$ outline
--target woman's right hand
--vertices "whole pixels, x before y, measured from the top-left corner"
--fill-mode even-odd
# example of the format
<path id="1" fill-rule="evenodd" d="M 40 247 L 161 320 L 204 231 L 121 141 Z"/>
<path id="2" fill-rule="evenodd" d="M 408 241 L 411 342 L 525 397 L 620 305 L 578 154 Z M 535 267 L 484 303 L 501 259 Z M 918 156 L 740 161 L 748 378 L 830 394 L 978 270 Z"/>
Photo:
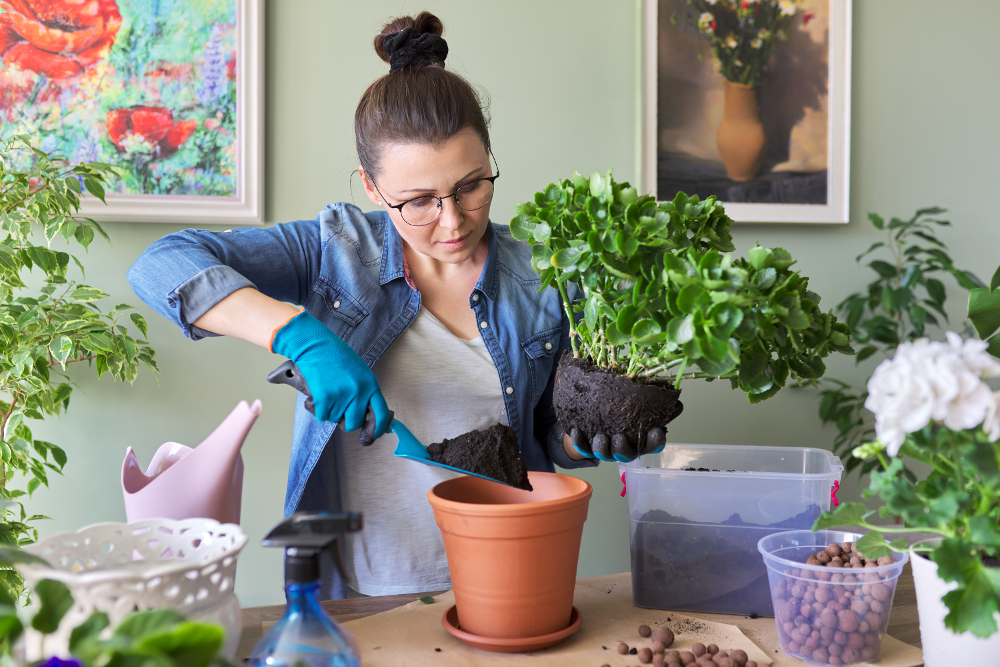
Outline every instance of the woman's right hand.
<path id="1" fill-rule="evenodd" d="M 293 360 L 310 388 L 317 419 L 336 423 L 343 419 L 346 432 L 354 431 L 364 427 L 366 411 L 370 405 L 375 417 L 374 438 L 380 437 L 388 427 L 391 418 L 389 410 L 373 372 L 357 353 L 320 321 L 305 311 L 301 311 L 275 330 L 271 342 L 271 350 Z"/>

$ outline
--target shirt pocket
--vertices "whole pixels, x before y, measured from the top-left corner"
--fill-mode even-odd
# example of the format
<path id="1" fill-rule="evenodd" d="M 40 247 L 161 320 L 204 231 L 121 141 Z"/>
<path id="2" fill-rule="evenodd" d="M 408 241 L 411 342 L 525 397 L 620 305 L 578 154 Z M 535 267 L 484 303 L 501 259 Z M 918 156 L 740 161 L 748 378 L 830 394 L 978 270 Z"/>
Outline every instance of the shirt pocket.
<path id="1" fill-rule="evenodd" d="M 326 307 L 328 317 L 324 319 L 333 332 L 346 342 L 369 313 L 362 303 L 343 288 L 337 284 L 321 277 L 317 281 L 312 290 L 322 299 Z"/>
<path id="2" fill-rule="evenodd" d="M 535 335 L 522 342 L 522 347 L 528 359 L 528 366 L 530 371 L 532 387 L 532 406 L 538 403 L 549 381 L 555 361 L 555 355 L 558 351 L 563 328 L 558 327 Z"/>

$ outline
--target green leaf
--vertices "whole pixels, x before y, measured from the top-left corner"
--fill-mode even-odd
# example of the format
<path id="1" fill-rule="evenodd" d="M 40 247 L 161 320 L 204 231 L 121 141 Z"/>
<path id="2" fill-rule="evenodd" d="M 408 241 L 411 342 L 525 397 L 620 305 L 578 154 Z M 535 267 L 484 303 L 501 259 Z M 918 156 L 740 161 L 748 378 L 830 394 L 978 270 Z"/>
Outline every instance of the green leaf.
<path id="1" fill-rule="evenodd" d="M 988 288 L 992 291 L 997 289 L 1000 285 L 1000 266 L 998 268 L 992 277 Z"/>
<path id="2" fill-rule="evenodd" d="M 876 530 L 872 530 L 856 541 L 855 546 L 864 557 L 870 559 L 876 559 L 892 555 L 892 549 L 881 532 Z"/>
<path id="3" fill-rule="evenodd" d="M 103 612 L 94 612 L 85 622 L 72 630 L 69 641 L 68 646 L 71 653 L 75 653 L 80 646 L 82 642 L 89 640 L 96 640 L 101 631 L 108 627 L 110 622 L 108 616 Z"/>
<path id="4" fill-rule="evenodd" d="M 163 608 L 133 613 L 126 617 L 115 630 L 114 635 L 123 638 L 137 639 L 145 635 L 150 635 L 166 631 L 181 623 L 185 622 L 185 617 L 177 611 L 170 609 Z"/>
<path id="5" fill-rule="evenodd" d="M 99 199 L 106 204 L 105 197 L 105 192 L 103 187 L 97 179 L 93 177 L 86 177 L 84 180 L 84 186 L 88 192 Z"/>
<path id="6" fill-rule="evenodd" d="M 863 503 L 842 503 L 832 511 L 826 511 L 815 521 L 812 529 L 815 531 L 824 529 L 851 526 L 864 525 L 865 518 L 871 513 Z"/>
<path id="7" fill-rule="evenodd" d="M 636 322 L 631 331 L 632 336 L 638 343 L 652 343 L 657 341 L 660 337 L 662 329 L 659 323 L 651 319 L 641 319 Z"/>
<path id="8" fill-rule="evenodd" d="M 14 605 L 6 605 L 0 608 L 0 641 L 12 645 L 23 632 L 23 626 L 16 613 L 16 609 Z"/>
<path id="9" fill-rule="evenodd" d="M 41 566 L 51 568 L 52 566 L 49 562 L 42 558 L 16 548 L 6 547 L 0 547 L 0 566 L 11 568 L 21 563 Z"/>
<path id="10" fill-rule="evenodd" d="M 74 300 L 85 303 L 97 301 L 109 296 L 108 294 L 99 289 L 83 285 L 81 285 L 72 292 L 71 296 Z"/>
<path id="11" fill-rule="evenodd" d="M 994 334 L 1000 327 L 1000 290 L 991 293 L 987 288 L 979 288 L 970 290 L 968 305 L 968 315 L 981 339 L 985 340 Z"/>
<path id="12" fill-rule="evenodd" d="M 748 256 L 751 266 L 758 271 L 772 265 L 774 261 L 774 255 L 770 249 L 761 247 L 758 245 L 748 251 Z"/>
<path id="13" fill-rule="evenodd" d="M 674 318 L 669 321 L 667 329 L 668 340 L 679 345 L 683 345 L 694 338 L 694 334 L 693 315 L 686 315 L 688 316 Z"/>
<path id="14" fill-rule="evenodd" d="M 435 602 L 434 598 L 430 596 L 423 596 L 418 598 L 419 601 L 425 604 L 431 604 Z"/>
<path id="15" fill-rule="evenodd" d="M 73 598 L 67 586 L 61 582 L 53 580 L 46 579 L 37 583 L 33 588 L 33 594 L 40 602 L 40 609 L 32 621 L 32 627 L 42 633 L 51 634 L 57 630 L 60 622 L 66 613 L 73 605 Z"/>
<path id="16" fill-rule="evenodd" d="M 988 568 L 983 565 L 978 550 L 971 547 L 968 541 L 960 538 L 945 538 L 932 553 L 931 558 L 938 566 L 938 574 L 944 582 L 958 581 L 958 588 L 946 594 L 942 600 L 949 609 L 945 622 L 946 627 L 957 633 L 968 631 L 983 639 L 996 632 L 997 626 L 994 616 L 1000 609 L 1000 568 Z"/>
<path id="17" fill-rule="evenodd" d="M 867 265 L 878 273 L 878 274 L 884 278 L 893 278 L 897 277 L 897 268 L 889 263 L 882 260 L 874 260 Z"/>
<path id="18" fill-rule="evenodd" d="M 630 335 L 624 333 L 619 330 L 616 324 L 613 322 L 608 325 L 605 331 L 605 335 L 608 341 L 613 345 L 619 346 L 627 344 L 631 339 Z"/>
<path id="19" fill-rule="evenodd" d="M 584 246 L 575 246 L 560 250 L 553 254 L 551 261 L 552 266 L 557 268 L 564 269 L 574 266 L 579 262 L 581 257 L 588 249 Z"/>
<path id="20" fill-rule="evenodd" d="M 638 318 L 639 313 L 636 307 L 630 304 L 623 306 L 618 314 L 615 322 L 619 331 L 626 332 L 631 332 L 635 323 Z"/>
<path id="21" fill-rule="evenodd" d="M 595 329 L 598 315 L 598 298 L 596 294 L 591 294 L 587 299 L 584 306 L 584 321 L 588 329 L 592 331 Z"/>
<path id="22" fill-rule="evenodd" d="M 140 652 L 160 653 L 169 657 L 175 665 L 182 665 L 186 667 L 208 667 L 222 645 L 225 633 L 221 627 L 202 623 L 184 622 L 169 631 L 141 636 L 135 642 L 133 647 Z"/>
<path id="23" fill-rule="evenodd" d="M 94 237 L 94 232 L 92 228 L 86 225 L 78 225 L 75 231 L 74 235 L 76 239 L 85 249 L 88 248 Z"/>

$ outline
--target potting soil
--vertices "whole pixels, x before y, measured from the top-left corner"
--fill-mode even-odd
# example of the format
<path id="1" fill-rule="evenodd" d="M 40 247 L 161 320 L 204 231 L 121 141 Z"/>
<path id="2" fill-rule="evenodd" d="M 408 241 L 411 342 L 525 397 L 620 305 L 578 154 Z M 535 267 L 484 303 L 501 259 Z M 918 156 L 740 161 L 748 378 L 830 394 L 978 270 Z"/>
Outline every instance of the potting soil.
<path id="1" fill-rule="evenodd" d="M 531 491 L 532 487 L 528 479 L 527 468 L 519 449 L 515 432 L 511 427 L 499 423 L 485 430 L 474 430 L 451 439 L 429 445 L 427 449 L 432 461 L 495 479 L 520 489 Z"/>
<path id="2" fill-rule="evenodd" d="M 766 568 L 756 545 L 763 536 L 784 530 L 810 528 L 821 512 L 820 506 L 813 504 L 794 517 L 768 525 L 749 524 L 735 513 L 723 522 L 714 524 L 700 523 L 659 510 L 648 510 L 636 524 L 631 547 L 634 604 L 647 608 L 698 611 L 743 615 L 774 616 Z"/>
<path id="3" fill-rule="evenodd" d="M 557 418 L 567 431 L 575 427 L 590 438 L 601 432 L 609 437 L 622 432 L 634 446 L 641 448 L 645 441 L 646 432 L 653 427 L 666 428 L 667 424 L 681 414 L 684 405 L 679 401 L 680 391 L 669 384 L 637 382 L 623 375 L 596 367 L 584 358 L 574 358 L 568 349 L 561 358 L 555 381 L 553 403 Z"/>

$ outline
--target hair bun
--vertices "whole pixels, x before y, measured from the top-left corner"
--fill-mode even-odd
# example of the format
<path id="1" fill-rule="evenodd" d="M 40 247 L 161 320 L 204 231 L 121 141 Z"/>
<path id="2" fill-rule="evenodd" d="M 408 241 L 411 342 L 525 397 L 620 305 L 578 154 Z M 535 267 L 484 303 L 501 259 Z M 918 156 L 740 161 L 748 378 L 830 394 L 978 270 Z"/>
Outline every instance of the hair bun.
<path id="1" fill-rule="evenodd" d="M 412 69 L 424 66 L 443 66 L 448 53 L 447 42 L 440 36 L 429 32 L 419 33 L 412 27 L 407 27 L 402 30 L 385 36 L 381 45 L 384 52 L 388 57 L 390 68 L 390 73 L 403 69 Z"/>

